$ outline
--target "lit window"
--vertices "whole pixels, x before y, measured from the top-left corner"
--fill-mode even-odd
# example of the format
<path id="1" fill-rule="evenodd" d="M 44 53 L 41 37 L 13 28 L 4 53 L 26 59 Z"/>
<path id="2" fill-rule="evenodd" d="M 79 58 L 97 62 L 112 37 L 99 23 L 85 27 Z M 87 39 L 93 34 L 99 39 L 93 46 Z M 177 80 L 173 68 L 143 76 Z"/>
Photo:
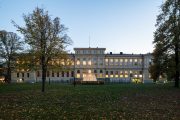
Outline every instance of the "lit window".
<path id="1" fill-rule="evenodd" d="M 123 59 L 118 60 L 120 61 L 120 65 L 124 64 L 123 63 Z"/>
<path id="2" fill-rule="evenodd" d="M 80 65 L 80 61 L 78 59 L 77 64 L 78 65 Z"/>
<path id="3" fill-rule="evenodd" d="M 91 70 L 88 70 L 88 73 L 91 73 Z"/>
<path id="4" fill-rule="evenodd" d="M 118 71 L 115 72 L 115 77 L 118 78 Z"/>
<path id="5" fill-rule="evenodd" d="M 106 75 L 106 79 L 107 78 L 110 76 Z"/>
<path id="6" fill-rule="evenodd" d="M 86 58 L 83 58 L 83 65 L 86 65 Z"/>
<path id="7" fill-rule="evenodd" d="M 110 62 L 113 62 L 113 59 L 110 59 Z"/>
<path id="8" fill-rule="evenodd" d="M 123 71 L 120 71 L 120 78 L 123 78 Z"/>
<path id="9" fill-rule="evenodd" d="M 105 64 L 108 65 L 108 59 L 105 59 Z"/>
<path id="10" fill-rule="evenodd" d="M 109 72 L 111 73 L 110 76 L 112 79 L 113 75 L 113 71 Z"/>
<path id="11" fill-rule="evenodd" d="M 76 75 L 78 79 L 79 77 L 80 79 L 80 74 L 79 73 Z"/>
<path id="12" fill-rule="evenodd" d="M 118 65 L 118 59 L 115 59 L 115 65 Z"/>
<path id="13" fill-rule="evenodd" d="M 91 60 L 89 58 L 88 65 L 91 65 Z"/>
<path id="14" fill-rule="evenodd" d="M 128 59 L 130 60 L 128 61 L 132 63 L 132 59 Z"/>
<path id="15" fill-rule="evenodd" d="M 128 76 L 129 75 L 125 74 L 125 78 L 128 78 Z"/>
<path id="16" fill-rule="evenodd" d="M 108 72 L 107 70 L 106 72 L 106 78 L 108 78 L 109 77 Z"/>
<path id="17" fill-rule="evenodd" d="M 137 62 L 137 59 L 134 59 L 134 62 Z"/>
<path id="18" fill-rule="evenodd" d="M 99 78 L 102 78 L 103 76 L 103 74 L 101 72 L 99 75 Z"/>

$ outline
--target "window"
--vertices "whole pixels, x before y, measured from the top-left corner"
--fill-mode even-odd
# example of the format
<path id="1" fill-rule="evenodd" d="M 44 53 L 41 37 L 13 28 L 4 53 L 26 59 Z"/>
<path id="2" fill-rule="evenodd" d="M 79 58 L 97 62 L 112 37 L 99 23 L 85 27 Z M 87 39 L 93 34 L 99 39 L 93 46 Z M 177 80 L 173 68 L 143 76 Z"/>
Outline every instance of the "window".
<path id="1" fill-rule="evenodd" d="M 29 78 L 29 73 L 27 73 L 27 77 Z"/>
<path id="2" fill-rule="evenodd" d="M 80 78 L 80 74 L 77 74 L 77 78 Z"/>
<path id="3" fill-rule="evenodd" d="M 92 51 L 88 50 L 88 54 L 91 54 L 91 52 Z"/>
<path id="4" fill-rule="evenodd" d="M 24 73 L 22 73 L 22 77 L 24 77 Z"/>
<path id="5" fill-rule="evenodd" d="M 80 78 L 80 70 L 77 70 L 77 72 L 76 77 L 79 78 Z"/>
<path id="6" fill-rule="evenodd" d="M 128 71 L 123 72 L 125 73 L 125 78 L 129 77 L 128 76 Z"/>
<path id="7" fill-rule="evenodd" d="M 86 58 L 83 58 L 83 65 L 86 65 Z"/>
<path id="8" fill-rule="evenodd" d="M 54 72 L 52 70 L 52 77 L 54 77 Z"/>
<path id="9" fill-rule="evenodd" d="M 67 72 L 67 77 L 69 77 L 69 72 Z"/>
<path id="10" fill-rule="evenodd" d="M 49 71 L 47 71 L 47 77 L 49 77 Z"/>
<path id="11" fill-rule="evenodd" d="M 110 72 L 110 76 L 112 79 L 113 75 L 113 71 Z"/>
<path id="12" fill-rule="evenodd" d="M 100 70 L 100 73 L 103 73 L 103 70 Z"/>
<path id="13" fill-rule="evenodd" d="M 124 59 L 124 64 L 127 65 L 128 59 Z"/>
<path id="14" fill-rule="evenodd" d="M 71 71 L 71 77 L 74 77 L 74 71 Z"/>
<path id="15" fill-rule="evenodd" d="M 17 77 L 19 78 L 19 73 L 17 73 Z"/>
<path id="16" fill-rule="evenodd" d="M 83 54 L 86 54 L 86 52 L 87 51 L 83 50 Z"/>
<path id="17" fill-rule="evenodd" d="M 64 71 L 62 71 L 62 77 L 64 77 Z"/>
<path id="18" fill-rule="evenodd" d="M 97 73 L 97 70 L 94 70 L 94 73 Z"/>
<path id="19" fill-rule="evenodd" d="M 57 77 L 59 77 L 59 72 L 57 72 Z"/>
<path id="20" fill-rule="evenodd" d="M 97 57 L 94 57 L 93 60 L 94 65 L 97 65 Z"/>
<path id="21" fill-rule="evenodd" d="M 77 63 L 75 64 L 80 65 L 80 59 L 78 57 L 77 62 Z"/>
<path id="22" fill-rule="evenodd" d="M 113 65 L 113 59 L 110 59 L 110 65 Z"/>
<path id="23" fill-rule="evenodd" d="M 88 61 L 88 65 L 91 65 L 91 59 L 89 57 Z"/>
<path id="24" fill-rule="evenodd" d="M 105 61 L 105 65 L 108 65 L 108 59 L 106 57 Z"/>
<path id="25" fill-rule="evenodd" d="M 115 72 L 115 77 L 118 78 L 118 71 Z"/>
<path id="26" fill-rule="evenodd" d="M 106 78 L 110 77 L 108 75 L 108 71 L 106 71 Z"/>
<path id="27" fill-rule="evenodd" d="M 40 77 L 40 73 L 41 72 L 37 71 L 37 77 Z"/>
<path id="28" fill-rule="evenodd" d="M 114 59 L 115 63 L 115 65 L 116 65 L 120 64 L 118 63 L 118 59 Z"/>
<path id="29" fill-rule="evenodd" d="M 120 71 L 120 78 L 123 78 L 123 71 Z"/>
<path id="30" fill-rule="evenodd" d="M 123 63 L 123 59 L 120 59 L 120 65 L 124 64 Z"/>
<path id="31" fill-rule="evenodd" d="M 132 63 L 132 59 L 128 59 L 130 60 L 128 61 Z"/>

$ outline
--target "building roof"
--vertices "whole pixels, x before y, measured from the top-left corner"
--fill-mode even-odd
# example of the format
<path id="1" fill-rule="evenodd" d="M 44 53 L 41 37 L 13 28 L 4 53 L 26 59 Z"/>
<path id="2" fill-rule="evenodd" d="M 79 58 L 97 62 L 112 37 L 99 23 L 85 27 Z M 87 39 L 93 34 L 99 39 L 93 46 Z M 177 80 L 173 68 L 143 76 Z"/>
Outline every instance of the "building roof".
<path id="1" fill-rule="evenodd" d="M 94 48 L 88 47 L 90 48 L 74 48 L 74 50 L 106 50 L 106 48 L 100 48 L 96 47 L 98 48 Z"/>

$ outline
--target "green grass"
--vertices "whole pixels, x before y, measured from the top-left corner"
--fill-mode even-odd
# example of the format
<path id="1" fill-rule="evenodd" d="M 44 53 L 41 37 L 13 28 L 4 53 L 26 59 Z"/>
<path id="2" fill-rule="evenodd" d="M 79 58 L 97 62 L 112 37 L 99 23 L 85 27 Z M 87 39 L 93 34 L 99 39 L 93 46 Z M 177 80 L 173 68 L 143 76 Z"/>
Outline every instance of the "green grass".
<path id="1" fill-rule="evenodd" d="M 175 88 L 170 84 L 121 84 L 99 85 L 79 85 L 74 88 L 73 85 L 65 84 L 56 84 L 46 85 L 46 92 L 41 94 L 41 84 L 0 84 L 0 119 L 11 120 L 18 119 L 30 119 L 28 120 L 37 119 L 48 119 L 46 120 L 57 119 L 79 119 L 83 120 L 88 119 L 132 119 L 143 120 L 148 119 L 159 120 L 180 119 L 180 89 Z"/>

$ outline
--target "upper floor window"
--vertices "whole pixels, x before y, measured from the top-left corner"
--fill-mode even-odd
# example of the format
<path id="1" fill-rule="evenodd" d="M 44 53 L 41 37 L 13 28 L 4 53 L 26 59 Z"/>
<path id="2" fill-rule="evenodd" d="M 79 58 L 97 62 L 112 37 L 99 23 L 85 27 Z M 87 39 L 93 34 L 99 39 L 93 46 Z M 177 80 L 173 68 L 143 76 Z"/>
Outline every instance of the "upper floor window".
<path id="1" fill-rule="evenodd" d="M 83 58 L 83 65 L 86 65 L 86 58 Z"/>
<path id="2" fill-rule="evenodd" d="M 91 54 L 91 50 L 88 50 L 88 54 Z"/>
<path id="3" fill-rule="evenodd" d="M 75 64 L 80 65 L 80 59 L 78 57 L 77 62 L 77 63 Z"/>

